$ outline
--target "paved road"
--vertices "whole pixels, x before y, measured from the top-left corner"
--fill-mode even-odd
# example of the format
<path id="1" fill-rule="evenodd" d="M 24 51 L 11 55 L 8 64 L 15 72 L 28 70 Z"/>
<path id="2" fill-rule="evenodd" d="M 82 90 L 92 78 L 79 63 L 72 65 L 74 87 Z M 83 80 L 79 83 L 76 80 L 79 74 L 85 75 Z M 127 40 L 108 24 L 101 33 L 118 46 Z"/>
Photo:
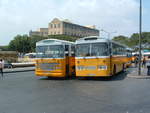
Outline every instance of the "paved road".
<path id="1" fill-rule="evenodd" d="M 97 80 L 61 80 L 53 79 L 39 78 L 34 76 L 34 72 L 22 72 L 18 73 L 6 73 L 4 78 L 0 80 L 0 113 L 150 113 L 150 79 L 139 79 L 127 78 L 125 73 L 120 74 L 116 77 L 115 77 L 110 80 L 103 79 Z"/>

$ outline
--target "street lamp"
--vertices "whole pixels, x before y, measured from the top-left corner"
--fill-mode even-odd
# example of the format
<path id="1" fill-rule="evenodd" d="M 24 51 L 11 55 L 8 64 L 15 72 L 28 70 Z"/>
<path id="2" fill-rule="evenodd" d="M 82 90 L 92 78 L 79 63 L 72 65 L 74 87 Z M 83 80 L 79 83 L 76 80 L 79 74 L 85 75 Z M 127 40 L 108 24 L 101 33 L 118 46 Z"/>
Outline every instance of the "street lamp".
<path id="1" fill-rule="evenodd" d="M 117 31 L 111 32 L 106 31 L 102 29 L 99 31 L 102 31 L 108 34 L 108 39 L 110 39 L 110 35 L 114 33 L 117 33 Z"/>
<path id="2" fill-rule="evenodd" d="M 139 64 L 138 75 L 141 75 L 141 55 L 142 57 L 141 52 L 141 45 L 142 31 L 142 0 L 140 0 L 140 4 L 139 13 Z"/>

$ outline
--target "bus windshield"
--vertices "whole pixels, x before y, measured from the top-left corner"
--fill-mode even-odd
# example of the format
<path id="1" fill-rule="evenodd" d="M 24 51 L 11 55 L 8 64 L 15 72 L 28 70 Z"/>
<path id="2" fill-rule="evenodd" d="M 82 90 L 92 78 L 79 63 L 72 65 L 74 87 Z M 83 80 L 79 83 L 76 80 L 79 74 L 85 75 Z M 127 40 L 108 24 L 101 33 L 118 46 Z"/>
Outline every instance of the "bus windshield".
<path id="1" fill-rule="evenodd" d="M 108 44 L 104 43 L 94 43 L 90 44 L 77 44 L 76 49 L 76 56 L 79 57 L 94 56 L 108 56 L 109 55 Z"/>
<path id="2" fill-rule="evenodd" d="M 37 46 L 36 48 L 37 58 L 63 58 L 64 56 L 64 49 L 63 45 L 49 45 L 45 46 Z"/>
<path id="3" fill-rule="evenodd" d="M 90 44 L 80 44 L 76 46 L 76 56 L 81 57 L 90 56 Z"/>

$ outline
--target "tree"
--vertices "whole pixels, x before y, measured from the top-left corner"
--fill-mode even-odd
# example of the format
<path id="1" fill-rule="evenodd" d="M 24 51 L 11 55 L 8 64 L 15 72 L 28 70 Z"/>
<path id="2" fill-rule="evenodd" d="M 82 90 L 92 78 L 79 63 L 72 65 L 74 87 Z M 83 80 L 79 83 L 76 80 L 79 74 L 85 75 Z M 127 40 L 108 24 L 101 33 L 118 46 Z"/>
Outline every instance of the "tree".
<path id="1" fill-rule="evenodd" d="M 8 49 L 9 51 L 8 46 L 0 46 L 0 50 L 4 51 L 8 51 Z"/>
<path id="2" fill-rule="evenodd" d="M 11 42 L 10 40 L 9 47 L 8 45 L 9 50 L 17 51 L 23 53 L 29 52 L 31 49 L 29 37 L 26 35 L 20 36 L 22 35 L 18 35 L 15 37 L 14 38 Z"/>
<path id="3" fill-rule="evenodd" d="M 33 37 L 29 37 L 30 43 L 30 48 L 31 46 L 30 52 L 35 52 L 36 45 L 36 41 L 37 42 L 41 40 L 47 39 L 49 37 L 36 36 L 31 36 Z"/>
<path id="4" fill-rule="evenodd" d="M 139 33 L 135 33 L 133 34 L 132 34 L 130 38 L 123 36 L 118 36 L 113 38 L 113 40 L 119 42 L 128 46 L 132 48 L 138 49 L 139 41 Z M 143 32 L 142 35 L 142 39 L 141 40 L 142 44 L 142 48 L 145 49 L 150 49 L 150 32 Z"/>
<path id="5" fill-rule="evenodd" d="M 73 42 L 77 39 L 79 38 L 74 36 L 61 35 L 49 35 L 48 38 L 51 39 L 51 38 L 56 39 L 62 40 L 71 41 Z"/>
<path id="6" fill-rule="evenodd" d="M 112 40 L 120 43 L 128 46 L 129 42 L 129 38 L 125 36 L 119 35 L 121 36 L 114 37 Z"/>
<path id="7" fill-rule="evenodd" d="M 135 33 L 131 35 L 130 40 L 130 45 L 129 43 L 130 47 L 133 47 L 138 46 L 139 42 L 139 34 L 137 33 Z"/>

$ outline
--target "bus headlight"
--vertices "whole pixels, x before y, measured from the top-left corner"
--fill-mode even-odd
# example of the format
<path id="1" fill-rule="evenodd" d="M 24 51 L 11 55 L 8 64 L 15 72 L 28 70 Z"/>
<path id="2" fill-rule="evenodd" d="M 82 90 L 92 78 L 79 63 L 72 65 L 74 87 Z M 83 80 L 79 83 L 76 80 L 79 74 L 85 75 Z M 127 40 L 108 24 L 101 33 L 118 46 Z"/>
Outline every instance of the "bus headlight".
<path id="1" fill-rule="evenodd" d="M 107 70 L 107 66 L 105 65 L 99 65 L 98 68 L 98 70 Z"/>

